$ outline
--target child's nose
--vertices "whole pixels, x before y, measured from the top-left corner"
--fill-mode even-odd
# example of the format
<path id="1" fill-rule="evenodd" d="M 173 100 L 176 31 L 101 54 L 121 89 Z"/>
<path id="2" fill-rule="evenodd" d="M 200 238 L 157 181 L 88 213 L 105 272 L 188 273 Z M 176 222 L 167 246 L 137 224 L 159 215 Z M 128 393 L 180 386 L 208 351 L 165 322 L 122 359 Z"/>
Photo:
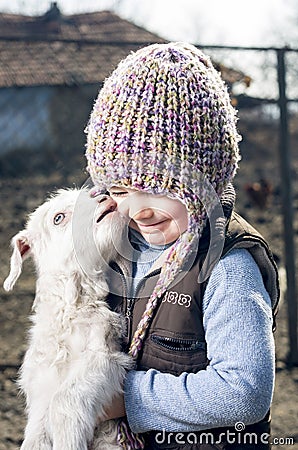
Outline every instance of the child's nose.
<path id="1" fill-rule="evenodd" d="M 138 220 L 148 219 L 152 217 L 154 213 L 155 212 L 151 209 L 153 208 L 147 208 L 140 210 L 133 214 L 132 216 L 133 220 L 139 221 Z"/>

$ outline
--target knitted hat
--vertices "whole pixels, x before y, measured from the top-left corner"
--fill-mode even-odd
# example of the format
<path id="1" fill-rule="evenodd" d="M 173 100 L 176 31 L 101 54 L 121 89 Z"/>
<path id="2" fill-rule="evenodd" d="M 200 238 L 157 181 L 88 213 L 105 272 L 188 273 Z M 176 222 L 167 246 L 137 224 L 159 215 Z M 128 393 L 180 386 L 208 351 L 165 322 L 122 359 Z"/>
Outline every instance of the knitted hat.
<path id="1" fill-rule="evenodd" d="M 236 128 L 237 119 L 226 88 L 219 74 L 214 68 L 209 58 L 194 46 L 185 43 L 153 44 L 134 52 L 124 59 L 106 81 L 97 98 L 86 130 L 87 134 L 86 155 L 88 164 L 87 168 L 94 183 L 105 190 L 114 184 L 135 188 L 148 192 L 165 194 L 183 201 L 189 213 L 189 226 L 172 248 L 144 314 L 144 322 L 140 324 L 142 338 L 138 337 L 138 341 L 131 353 L 136 356 L 158 300 L 178 272 L 194 244 L 200 236 L 207 219 L 206 205 L 212 203 L 215 194 L 218 199 L 234 176 L 240 159 L 238 145 L 240 138 Z"/>

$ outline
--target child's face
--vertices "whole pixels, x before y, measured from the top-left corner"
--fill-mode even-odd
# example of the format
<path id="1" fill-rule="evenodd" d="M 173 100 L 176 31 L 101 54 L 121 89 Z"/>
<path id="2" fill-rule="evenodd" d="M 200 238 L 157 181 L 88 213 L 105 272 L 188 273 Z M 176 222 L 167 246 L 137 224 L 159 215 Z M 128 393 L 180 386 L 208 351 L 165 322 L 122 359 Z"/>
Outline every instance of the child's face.
<path id="1" fill-rule="evenodd" d="M 129 226 L 142 234 L 146 241 L 154 245 L 161 245 L 170 243 L 176 240 L 188 227 L 188 214 L 185 205 L 177 199 L 173 199 L 163 195 L 156 195 L 147 193 L 134 189 L 119 186 L 110 188 L 109 192 L 111 197 L 116 201 L 119 211 L 124 215 L 130 219 Z"/>

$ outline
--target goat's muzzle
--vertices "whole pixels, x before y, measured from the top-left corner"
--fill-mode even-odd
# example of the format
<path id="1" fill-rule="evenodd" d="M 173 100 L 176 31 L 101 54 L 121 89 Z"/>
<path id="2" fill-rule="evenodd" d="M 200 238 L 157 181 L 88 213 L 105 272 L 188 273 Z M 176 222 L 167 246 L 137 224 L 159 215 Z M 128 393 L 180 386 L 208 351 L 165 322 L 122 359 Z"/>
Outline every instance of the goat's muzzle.
<path id="1" fill-rule="evenodd" d="M 97 209 L 98 215 L 96 222 L 97 223 L 101 222 L 108 214 L 115 211 L 117 207 L 117 203 L 110 197 L 106 195 L 102 195 L 97 199 L 98 205 Z"/>

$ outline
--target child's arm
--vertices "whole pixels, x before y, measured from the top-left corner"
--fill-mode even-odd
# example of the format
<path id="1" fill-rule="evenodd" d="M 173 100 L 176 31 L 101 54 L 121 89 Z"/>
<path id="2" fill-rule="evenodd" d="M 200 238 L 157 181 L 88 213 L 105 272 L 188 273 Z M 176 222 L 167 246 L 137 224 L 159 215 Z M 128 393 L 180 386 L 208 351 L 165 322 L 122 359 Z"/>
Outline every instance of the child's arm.
<path id="1" fill-rule="evenodd" d="M 129 372 L 125 385 L 125 399 L 127 416 L 132 430 L 136 432 L 145 432 L 153 429 L 158 430 L 164 429 L 168 431 L 197 431 L 220 426 L 234 426 L 236 422 L 255 423 L 264 417 L 270 406 L 272 398 L 274 379 L 274 343 L 272 333 L 272 318 L 270 297 L 264 287 L 259 269 L 247 250 L 233 250 L 218 263 L 211 276 L 204 297 L 204 327 L 206 332 L 207 354 L 210 364 L 206 369 L 194 374 L 183 373 L 180 377 L 162 373 L 152 369 L 146 372 Z"/>

